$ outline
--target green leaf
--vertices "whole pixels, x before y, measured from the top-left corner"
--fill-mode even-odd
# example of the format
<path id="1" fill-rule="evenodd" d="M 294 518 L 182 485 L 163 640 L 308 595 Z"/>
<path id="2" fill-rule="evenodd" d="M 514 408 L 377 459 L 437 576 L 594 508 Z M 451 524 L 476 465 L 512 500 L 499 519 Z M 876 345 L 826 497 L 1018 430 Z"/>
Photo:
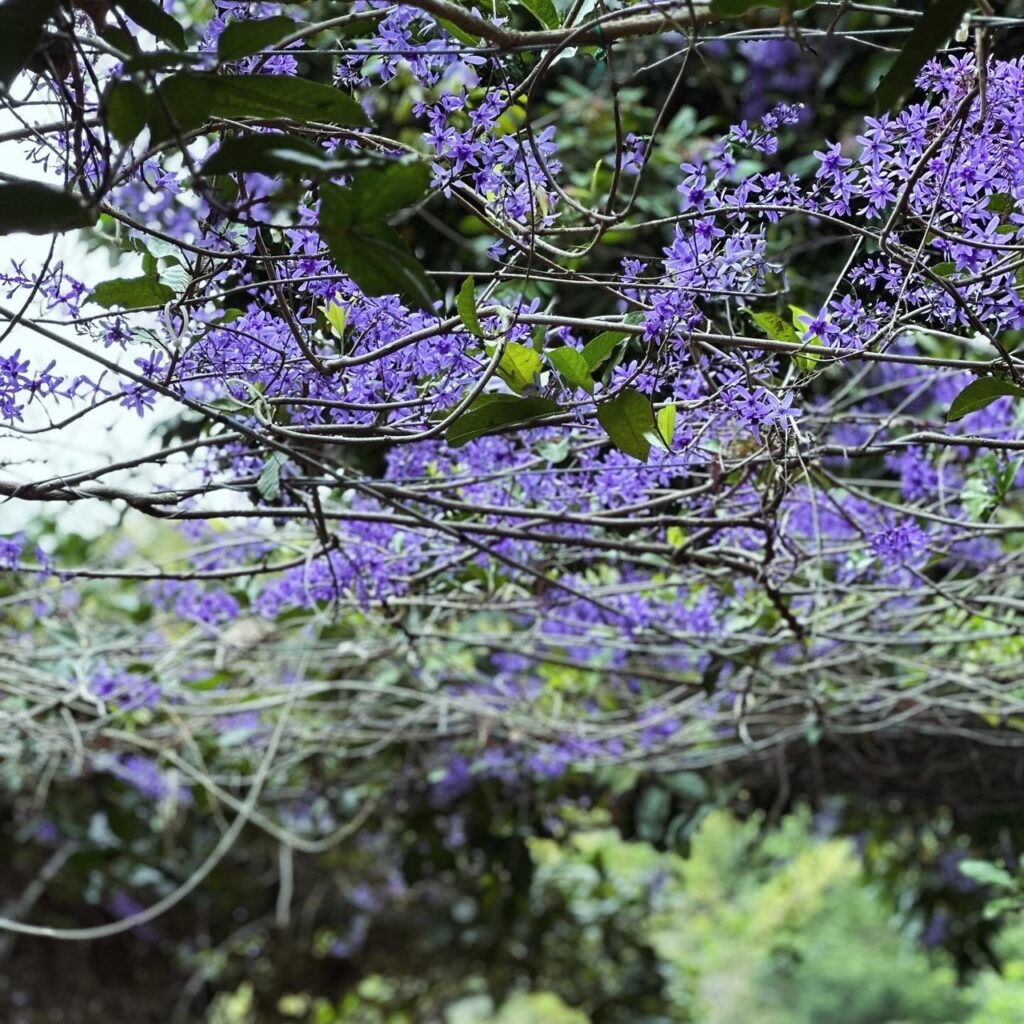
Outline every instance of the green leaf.
<path id="1" fill-rule="evenodd" d="M 965 859 L 958 863 L 957 868 L 962 875 L 982 885 L 989 885 L 1009 891 L 1017 889 L 1017 881 L 1008 871 L 988 861 L 980 860 Z"/>
<path id="2" fill-rule="evenodd" d="M 648 398 L 633 388 L 626 388 L 611 400 L 599 404 L 597 408 L 597 419 L 616 447 L 641 461 L 647 461 L 651 445 L 651 435 L 657 433 L 653 409 Z"/>
<path id="3" fill-rule="evenodd" d="M 766 7 L 783 10 L 787 8 L 794 11 L 805 10 L 812 6 L 816 0 L 711 0 L 710 9 L 712 14 L 722 17 L 739 17 L 759 8 Z"/>
<path id="4" fill-rule="evenodd" d="M 497 367 L 497 373 L 513 391 L 521 393 L 534 385 L 536 377 L 542 369 L 542 361 L 540 355 L 533 349 L 515 342 L 505 343 L 504 351 Z"/>
<path id="5" fill-rule="evenodd" d="M 640 840 L 653 843 L 658 842 L 663 838 L 671 811 L 672 797 L 670 792 L 659 786 L 651 786 L 642 791 L 637 803 L 635 813 L 636 833 Z"/>
<path id="6" fill-rule="evenodd" d="M 470 333 L 478 338 L 484 338 L 484 333 L 476 310 L 475 291 L 475 282 L 471 275 L 466 279 L 461 287 L 456 300 L 456 307 L 463 324 Z"/>
<path id="7" fill-rule="evenodd" d="M 502 427 L 528 421 L 560 411 L 560 405 L 548 399 L 534 396 L 524 397 L 496 395 L 481 395 L 447 430 L 446 437 L 450 447 L 459 447 L 482 435 Z"/>
<path id="8" fill-rule="evenodd" d="M 209 88 L 203 78 L 186 74 L 176 74 L 163 80 L 149 99 L 149 123 L 151 144 L 156 145 L 176 136 L 188 134 L 206 123 L 212 113 L 212 100 Z"/>
<path id="9" fill-rule="evenodd" d="M 113 83 L 107 91 L 105 99 L 105 122 L 111 133 L 121 144 L 130 144 L 145 127 L 149 110 L 149 99 L 143 89 L 131 80 L 123 79 Z"/>
<path id="10" fill-rule="evenodd" d="M 295 31 L 296 22 L 287 16 L 274 16 L 263 19 L 232 21 L 224 29 L 218 38 L 217 47 L 219 60 L 225 62 L 238 60 L 250 56 L 279 41 Z"/>
<path id="11" fill-rule="evenodd" d="M 234 119 L 289 120 L 304 124 L 314 122 L 350 125 L 365 125 L 367 120 L 361 106 L 349 96 L 337 88 L 286 75 L 237 76 L 181 72 L 164 79 L 157 91 L 181 132 L 190 131 L 202 125 L 211 115 Z M 157 141 L 163 141 L 174 134 L 162 105 L 155 96 L 151 108 L 150 128 Z"/>
<path id="12" fill-rule="evenodd" d="M 381 169 L 367 169 L 356 173 L 351 184 L 356 220 L 361 223 L 370 223 L 380 220 L 397 211 L 410 206 L 422 197 L 429 184 L 430 174 L 426 164 L 418 162 L 394 161 Z"/>
<path id="13" fill-rule="evenodd" d="M 551 0 L 516 0 L 519 4 L 529 10 L 543 27 L 547 29 L 557 29 L 561 23 L 557 10 Z"/>
<path id="14" fill-rule="evenodd" d="M 985 920 L 992 920 L 1006 913 L 1022 909 L 1022 903 L 1019 897 L 1000 897 L 1000 898 L 987 902 L 983 911 L 983 916 Z"/>
<path id="15" fill-rule="evenodd" d="M 571 386 L 581 388 L 591 395 L 594 390 L 594 383 L 587 360 L 581 352 L 567 346 L 553 349 L 547 353 L 548 359 L 551 364 L 565 381 Z"/>
<path id="16" fill-rule="evenodd" d="M 942 262 L 932 267 L 931 269 L 934 274 L 940 277 L 948 277 L 956 271 L 956 263 L 952 262 Z"/>
<path id="17" fill-rule="evenodd" d="M 164 11 L 161 5 L 154 0 L 115 0 L 115 6 L 119 7 L 137 25 L 157 38 L 179 49 L 185 49 L 186 43 L 184 29 L 176 19 Z"/>
<path id="18" fill-rule="evenodd" d="M 256 483 L 256 488 L 260 495 L 265 501 L 272 502 L 280 496 L 281 470 L 287 461 L 286 456 L 278 452 L 273 452 L 266 458 Z"/>
<path id="19" fill-rule="evenodd" d="M 116 279 L 101 283 L 93 291 L 89 300 L 106 308 L 119 306 L 125 309 L 133 309 L 154 306 L 162 306 L 175 297 L 175 291 L 167 285 L 162 283 L 154 276 L 144 275 L 139 277 Z"/>
<path id="20" fill-rule="evenodd" d="M 122 70 L 124 74 L 133 74 L 139 72 L 166 70 L 188 64 L 201 63 L 204 59 L 202 54 L 172 51 L 157 51 L 155 52 L 139 52 L 124 63 Z"/>
<path id="21" fill-rule="evenodd" d="M 6 0 L 0 7 L 0 92 L 6 92 L 15 78 L 26 66 L 40 44 L 44 25 L 57 9 L 57 0 Z"/>
<path id="22" fill-rule="evenodd" d="M 436 288 L 399 234 L 385 224 L 362 224 L 354 207 L 352 190 L 326 184 L 321 189 L 319 232 L 339 268 L 354 280 L 366 295 L 397 294 L 425 309 L 431 309 L 439 296 Z"/>
<path id="23" fill-rule="evenodd" d="M 959 393 L 951 405 L 946 417 L 947 422 L 956 421 L 973 412 L 980 410 L 999 398 L 1005 396 L 1024 397 L 1024 388 L 1000 378 L 982 377 L 972 382 Z"/>
<path id="24" fill-rule="evenodd" d="M 108 26 L 99 34 L 102 39 L 115 49 L 126 55 L 138 54 L 139 50 L 136 42 L 129 32 L 125 31 L 119 26 Z"/>
<path id="25" fill-rule="evenodd" d="M 674 439 L 675 427 L 677 416 L 677 406 L 674 404 L 670 404 L 657 411 L 655 419 L 658 431 L 667 448 L 671 449 L 672 443 Z"/>
<path id="26" fill-rule="evenodd" d="M 934 0 L 916 22 L 890 69 L 882 78 L 876 91 L 876 102 L 879 110 L 890 110 L 897 106 L 905 95 L 911 91 L 918 73 L 926 62 L 935 55 L 959 26 L 972 0 Z"/>
<path id="27" fill-rule="evenodd" d="M 798 343 L 802 344 L 804 348 L 802 352 L 793 354 L 793 359 L 798 368 L 803 371 L 809 372 L 814 370 L 820 358 L 820 352 L 814 351 L 823 348 L 820 337 L 814 333 L 808 340 L 803 340 L 803 335 L 807 333 L 806 325 L 800 321 L 803 319 L 812 320 L 811 314 L 802 308 L 794 305 L 789 305 L 792 317 L 792 329 Z"/>
<path id="28" fill-rule="evenodd" d="M 1012 194 L 1007 192 L 994 193 L 990 198 L 986 206 L 987 211 L 1002 215 L 1009 213 L 1014 209 L 1014 199 Z"/>
<path id="29" fill-rule="evenodd" d="M 342 159 L 332 158 L 318 146 L 303 137 L 284 133 L 244 133 L 223 140 L 215 153 L 206 160 L 201 169 L 202 174 L 212 175 L 243 172 L 257 172 L 270 175 L 282 173 L 314 177 L 328 177 L 343 173 L 349 173 L 367 158 L 341 147 Z M 351 154 L 349 159 L 344 159 L 344 154 Z"/>
<path id="30" fill-rule="evenodd" d="M 23 233 L 39 235 L 50 234 L 93 225 L 97 220 L 97 214 L 81 204 L 78 198 L 67 192 L 38 182 L 0 182 L 0 235 Z"/>
<path id="31" fill-rule="evenodd" d="M 748 309 L 748 314 L 755 323 L 770 339 L 795 344 L 801 344 L 801 338 L 796 329 L 779 314 L 769 311 L 756 312 Z"/>
<path id="32" fill-rule="evenodd" d="M 471 34 L 466 32 L 453 23 L 443 18 L 438 18 L 437 22 L 443 30 L 459 42 L 465 45 L 476 47 L 480 42 L 480 38 Z"/>
<path id="33" fill-rule="evenodd" d="M 601 333 L 585 345 L 581 353 L 590 371 L 594 370 L 610 356 L 620 342 L 629 337 L 629 333 L 611 330 Z"/>
<path id="34" fill-rule="evenodd" d="M 229 118 L 285 119 L 303 123 L 314 121 L 332 124 L 364 126 L 369 122 L 360 104 L 338 88 L 286 75 L 218 76 L 213 74 L 192 76 L 205 82 L 211 93 L 211 110 L 214 115 Z"/>
<path id="35" fill-rule="evenodd" d="M 346 247 L 343 259 L 339 265 L 368 295 L 397 294 L 427 310 L 431 310 L 440 296 L 436 285 L 428 278 L 424 269 L 398 233 L 386 225 L 358 229 L 350 233 L 350 247 Z M 331 253 L 335 256 L 335 248 L 331 246 Z"/>
<path id="36" fill-rule="evenodd" d="M 334 302 L 329 302 L 323 308 L 325 317 L 338 338 L 340 339 L 344 337 L 348 316 L 348 307 Z"/>

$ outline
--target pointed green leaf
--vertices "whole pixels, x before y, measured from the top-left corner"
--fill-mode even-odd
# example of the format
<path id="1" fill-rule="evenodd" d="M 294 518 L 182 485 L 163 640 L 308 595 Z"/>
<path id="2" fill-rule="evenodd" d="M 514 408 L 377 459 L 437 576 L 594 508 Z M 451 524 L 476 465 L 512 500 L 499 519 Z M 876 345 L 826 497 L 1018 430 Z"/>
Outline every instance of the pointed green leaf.
<path id="1" fill-rule="evenodd" d="M 795 329 L 782 316 L 770 311 L 757 311 L 747 310 L 750 317 L 766 336 L 774 340 L 790 343 L 801 344 L 801 338 Z"/>
<path id="2" fill-rule="evenodd" d="M 585 345 L 581 353 L 590 371 L 594 370 L 610 356 L 620 342 L 629 337 L 628 333 L 613 330 L 601 333 Z"/>
<path id="3" fill-rule="evenodd" d="M 133 309 L 154 306 L 162 306 L 174 298 L 176 293 L 173 289 L 153 276 L 144 275 L 134 278 L 116 279 L 101 283 L 93 291 L 89 300 L 106 308 L 119 306 L 125 309 Z"/>
<path id="4" fill-rule="evenodd" d="M 468 46 L 477 46 L 481 43 L 479 37 L 466 32 L 450 21 L 439 17 L 437 21 L 441 28 L 456 40 Z"/>
<path id="5" fill-rule="evenodd" d="M 300 136 L 283 133 L 244 133 L 223 140 L 215 153 L 206 160 L 201 169 L 203 174 L 215 175 L 224 173 L 257 172 L 270 175 L 281 173 L 300 175 L 306 177 L 329 177 L 343 173 L 348 173 L 365 161 L 366 157 L 341 147 L 336 157 L 331 157 L 317 145 Z"/>
<path id="6" fill-rule="evenodd" d="M 557 11 L 551 0 L 516 0 L 519 4 L 529 10 L 543 27 L 547 29 L 556 29 L 562 24 Z"/>
<path id="7" fill-rule="evenodd" d="M 330 302 L 323 308 L 325 316 L 332 329 L 339 339 L 344 338 L 345 329 L 347 324 L 348 312 L 348 308 L 335 302 Z"/>
<path id="8" fill-rule="evenodd" d="M 646 463 L 651 446 L 650 435 L 657 432 L 652 405 L 647 397 L 632 388 L 626 388 L 612 399 L 599 404 L 597 408 L 598 421 L 614 444 L 622 451 Z"/>
<path id="9" fill-rule="evenodd" d="M 464 282 L 458 294 L 456 301 L 456 306 L 459 316 L 467 330 L 477 338 L 484 338 L 484 332 L 480 323 L 476 308 L 475 291 L 475 282 L 471 275 Z"/>
<path id="10" fill-rule="evenodd" d="M 804 321 L 813 319 L 810 313 L 798 306 L 790 305 L 790 309 L 792 316 L 792 327 L 796 341 L 804 346 L 803 351 L 793 354 L 793 360 L 799 369 L 806 372 L 810 372 L 814 370 L 820 358 L 819 350 L 824 347 L 818 335 L 812 334 L 809 339 L 804 340 L 804 335 L 808 333 Z"/>
<path id="11" fill-rule="evenodd" d="M 932 272 L 938 276 L 943 277 L 948 277 L 956 271 L 956 263 L 947 261 L 937 264 L 931 268 Z"/>
<path id="12" fill-rule="evenodd" d="M 498 374 L 512 390 L 521 393 L 534 385 L 536 377 L 542 369 L 541 356 L 533 349 L 515 342 L 505 343 L 504 351 L 497 367 Z"/>
<path id="13" fill-rule="evenodd" d="M 957 868 L 962 875 L 982 885 L 987 885 L 1011 891 L 1017 888 L 1017 883 L 1015 879 L 1007 870 L 985 860 L 964 859 L 958 863 Z"/>
<path id="14" fill-rule="evenodd" d="M 138 45 L 130 33 L 117 26 L 107 25 L 100 34 L 101 38 L 115 49 L 126 55 L 138 54 L 139 50 Z"/>
<path id="15" fill-rule="evenodd" d="M 67 192 L 38 182 L 0 182 L 0 236 L 17 232 L 37 235 L 57 233 L 94 224 L 97 219 L 96 213 L 83 206 L 79 199 Z"/>
<path id="16" fill-rule="evenodd" d="M 127 145 L 133 141 L 145 127 L 149 110 L 149 99 L 143 89 L 137 84 L 129 79 L 122 79 L 113 83 L 107 91 L 104 104 L 105 123 L 116 140 Z"/>
<path id="17" fill-rule="evenodd" d="M 1000 215 L 1004 215 L 1010 212 L 1014 209 L 1014 199 L 1012 193 L 1004 192 L 999 192 L 991 195 L 986 206 L 987 211 L 996 213 Z"/>
<path id="18" fill-rule="evenodd" d="M 44 24 L 56 12 L 57 0 L 6 0 L 0 7 L 0 93 L 6 92 L 15 78 L 27 65 L 40 43 Z"/>
<path id="19" fill-rule="evenodd" d="M 212 97 L 212 114 L 223 117 L 234 118 L 284 119 L 302 123 L 313 121 L 333 124 L 362 126 L 367 124 L 367 117 L 358 102 L 338 88 L 287 75 L 224 76 L 208 75 L 200 76 L 208 83 Z"/>
<path id="20" fill-rule="evenodd" d="M 180 72 L 162 81 L 158 90 L 178 126 L 184 131 L 200 127 L 211 115 L 233 119 L 288 120 L 303 124 L 317 122 L 345 125 L 366 125 L 367 119 L 360 105 L 340 89 L 287 75 L 222 75 L 191 72 Z M 160 106 L 154 103 L 151 115 L 151 126 L 161 141 L 174 134 L 160 123 Z"/>
<path id="21" fill-rule="evenodd" d="M 926 62 L 932 58 L 958 28 L 972 0 L 934 0 L 916 22 L 890 69 L 881 80 L 876 91 L 876 101 L 879 110 L 886 111 L 893 109 L 912 88 L 919 72 Z"/>
<path id="22" fill-rule="evenodd" d="M 450 447 L 459 447 L 480 436 L 504 426 L 525 422 L 560 411 L 558 404 L 548 399 L 537 397 L 520 397 L 505 395 L 482 395 L 447 430 L 446 437 Z"/>
<path id="23" fill-rule="evenodd" d="M 385 225 L 357 229 L 351 232 L 350 244 L 345 247 L 342 267 L 368 295 L 378 295 L 395 293 L 424 309 L 431 310 L 440 297 L 437 287 L 428 277 L 423 267 L 397 232 Z"/>
<path id="24" fill-rule="evenodd" d="M 321 188 L 319 231 L 335 262 L 367 295 L 397 294 L 425 309 L 431 309 L 438 297 L 437 289 L 399 234 L 385 224 L 366 225 L 358 222 L 352 191 L 333 185 L 326 185 Z"/>
<path id="25" fill-rule="evenodd" d="M 657 411 L 656 416 L 656 423 L 659 433 L 667 448 L 671 449 L 674 438 L 677 415 L 677 406 L 674 404 L 670 404 Z"/>
<path id="26" fill-rule="evenodd" d="M 956 421 L 971 413 L 982 409 L 1001 397 L 1010 396 L 1020 398 L 1024 397 L 1024 388 L 1003 379 L 991 377 L 982 377 L 972 382 L 959 393 L 951 405 L 946 417 L 947 422 Z"/>
<path id="27" fill-rule="evenodd" d="M 154 0 L 115 0 L 115 5 L 140 27 L 155 37 L 180 49 L 185 49 L 186 41 L 183 27 L 175 18 L 165 12 L 160 4 Z"/>
<path id="28" fill-rule="evenodd" d="M 272 502 L 279 498 L 281 487 L 281 469 L 288 459 L 281 452 L 273 452 L 266 459 L 257 480 L 256 487 L 259 494 L 265 501 Z"/>
<path id="29" fill-rule="evenodd" d="M 287 16 L 273 16 L 261 19 L 231 21 L 223 30 L 217 41 L 218 59 L 225 62 L 238 60 L 250 56 L 279 41 L 295 31 L 296 22 Z"/>
<path id="30" fill-rule="evenodd" d="M 589 366 L 583 354 L 575 349 L 566 346 L 553 349 L 547 353 L 549 361 L 566 383 L 574 387 L 581 388 L 591 395 L 594 390 L 594 383 Z"/>
<path id="31" fill-rule="evenodd" d="M 176 74 L 163 80 L 149 99 L 149 123 L 151 144 L 156 145 L 179 135 L 185 135 L 204 125 L 212 113 L 212 98 L 207 82 L 202 77 L 185 74 Z"/>
<path id="32" fill-rule="evenodd" d="M 141 72 L 167 70 L 187 64 L 194 64 L 201 63 L 204 59 L 202 55 L 194 52 L 166 51 L 157 51 L 153 52 L 139 52 L 124 63 L 122 71 L 125 75 Z"/>
<path id="33" fill-rule="evenodd" d="M 372 223 L 385 219 L 388 215 L 412 205 L 423 196 L 429 184 L 430 174 L 426 165 L 419 162 L 393 161 L 383 168 L 365 169 L 355 174 L 351 186 L 355 218 L 360 223 Z"/>
<path id="34" fill-rule="evenodd" d="M 736 17 L 744 15 L 751 11 L 765 7 L 782 10 L 788 8 L 794 11 L 804 10 L 812 6 L 816 0 L 711 0 L 710 9 L 712 14 L 722 17 Z"/>

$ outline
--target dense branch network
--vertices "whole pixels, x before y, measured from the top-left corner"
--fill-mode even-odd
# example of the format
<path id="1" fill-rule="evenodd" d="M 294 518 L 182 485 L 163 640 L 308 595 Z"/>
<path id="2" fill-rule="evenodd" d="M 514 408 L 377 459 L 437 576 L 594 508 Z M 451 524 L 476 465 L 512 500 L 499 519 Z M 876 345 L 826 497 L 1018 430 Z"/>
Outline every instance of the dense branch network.
<path id="1" fill-rule="evenodd" d="M 71 438 L 84 422 L 118 411 L 155 431 L 142 453 L 66 472 L 11 465 L 0 472 L 0 498 L 44 509 L 101 501 L 178 531 L 170 544 L 73 564 L 21 533 L 0 538 L 0 562 L 16 582 L 4 597 L 11 709 L 5 758 L 111 771 L 183 801 L 200 788 L 237 809 L 239 800 L 190 754 L 192 737 L 243 717 L 254 736 L 287 703 L 283 769 L 328 748 L 356 762 L 391 746 L 429 741 L 443 799 L 480 777 L 548 775 L 609 761 L 700 767 L 815 738 L 878 732 L 969 735 L 1012 746 L 1020 734 L 991 728 L 1019 714 L 1021 424 L 1024 228 L 1020 63 L 955 53 L 930 60 L 917 79 L 924 99 L 803 152 L 813 111 L 759 94 L 810 89 L 806 70 L 880 44 L 897 48 L 914 22 L 867 4 L 819 4 L 799 23 L 719 20 L 708 5 L 640 3 L 619 11 L 574 2 L 557 27 L 523 30 L 443 0 L 413 0 L 298 21 L 295 5 L 226 3 L 179 38 L 158 18 L 143 28 L 165 38 L 160 60 L 132 51 L 139 34 L 115 3 L 103 28 L 56 5 L 68 62 L 17 79 L 5 103 L 22 127 L 1 137 L 58 173 L 92 218 L 91 240 L 135 269 L 94 287 L 53 258 L 3 269 L 0 428 L 9 439 Z M 702 67 L 728 47 L 742 46 L 755 84 L 746 119 L 696 132 L 685 94 Z M 146 583 L 147 647 L 104 609 L 101 580 Z M 594 80 L 580 93 L 562 82 L 567 67 Z M 986 34 L 1010 23 L 982 13 L 973 22 Z M 36 342 L 54 348 L 54 363 L 35 358 Z M 121 728 L 144 708 L 148 729 Z M 271 818 L 248 806 L 247 817 L 274 830 Z"/>

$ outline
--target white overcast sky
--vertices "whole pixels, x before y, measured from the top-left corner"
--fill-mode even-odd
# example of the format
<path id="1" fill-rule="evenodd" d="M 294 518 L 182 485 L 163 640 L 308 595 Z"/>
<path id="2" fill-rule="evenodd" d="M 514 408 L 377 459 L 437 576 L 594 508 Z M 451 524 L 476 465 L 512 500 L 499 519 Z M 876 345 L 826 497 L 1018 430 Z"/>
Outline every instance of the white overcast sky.
<path id="1" fill-rule="evenodd" d="M 149 437 L 160 416 L 151 413 L 142 419 L 112 403 L 76 421 L 71 428 L 30 437 L 19 436 L 0 421 L 0 479 L 28 482 L 107 465 L 158 447 Z M 0 345 L 0 355 L 7 357 L 17 349 L 39 369 L 56 358 L 56 370 L 70 377 L 80 373 L 92 373 L 92 363 L 67 351 L 20 325 Z M 87 253 L 71 233 L 57 238 L 56 259 L 63 259 L 70 274 L 90 284 L 136 272 L 130 263 L 112 269 L 104 252 Z M 11 259 L 25 260 L 26 269 L 40 267 L 48 250 L 51 238 L 20 234 L 0 236 L 0 270 L 9 271 Z M 61 515 L 63 526 L 84 534 L 94 534 L 115 522 L 116 512 L 95 501 L 80 501 Z M 0 535 L 23 529 L 40 510 L 34 503 L 0 500 Z M 18 143 L 0 144 L 0 169 L 8 175 L 44 180 L 39 168 L 26 161 Z M 44 408 L 29 406 L 20 427 L 41 427 L 49 423 Z M 7 110 L 0 110 L 0 134 L 20 127 Z M 72 411 L 71 402 L 64 401 L 48 409 L 58 416 Z M 17 308 L 25 297 L 16 295 L 8 302 L 4 291 L 0 295 L 3 306 Z M 129 361 L 140 353 L 129 350 L 119 355 L 113 348 L 104 354 Z M 145 488 L 146 479 L 121 478 L 119 482 Z M 39 107 L 39 121 L 52 120 L 53 113 Z M 81 342 L 68 328 L 67 336 Z"/>

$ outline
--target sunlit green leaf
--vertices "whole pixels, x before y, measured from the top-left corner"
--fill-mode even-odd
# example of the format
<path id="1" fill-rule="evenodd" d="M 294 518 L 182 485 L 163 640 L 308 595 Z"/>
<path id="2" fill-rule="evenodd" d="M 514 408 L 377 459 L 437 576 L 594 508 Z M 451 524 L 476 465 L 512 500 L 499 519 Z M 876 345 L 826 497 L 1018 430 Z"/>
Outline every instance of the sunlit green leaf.
<path id="1" fill-rule="evenodd" d="M 666 447 L 671 448 L 675 434 L 675 428 L 677 416 L 677 406 L 674 404 L 669 404 L 657 411 L 655 419 L 658 431 Z"/>
<path id="2" fill-rule="evenodd" d="M 483 338 L 484 334 L 476 309 L 475 290 L 475 283 L 473 277 L 468 277 L 464 282 L 457 296 L 456 305 L 459 316 L 467 330 L 476 337 Z"/>
<path id="3" fill-rule="evenodd" d="M 1014 877 L 1006 870 L 988 861 L 971 859 L 960 860 L 957 866 L 958 871 L 966 877 L 980 884 L 992 886 L 1006 890 L 1013 890 L 1017 888 L 1017 883 Z"/>
<path id="4" fill-rule="evenodd" d="M 339 339 L 344 337 L 348 316 L 348 307 L 335 302 L 329 302 L 324 308 L 324 314 L 333 331 Z"/>
<path id="5" fill-rule="evenodd" d="M 581 388 L 592 395 L 594 389 L 594 383 L 588 363 L 583 354 L 575 349 L 566 346 L 553 349 L 547 353 L 548 360 L 568 385 Z"/>
<path id="6" fill-rule="evenodd" d="M 609 401 L 601 402 L 597 408 L 597 419 L 616 447 L 641 461 L 647 461 L 651 445 L 650 437 L 657 429 L 652 406 L 648 398 L 633 388 L 626 388 Z"/>
<path id="7" fill-rule="evenodd" d="M 790 323 L 777 313 L 770 311 L 756 311 L 748 310 L 749 316 L 768 338 L 775 340 L 795 344 L 801 344 L 801 337 Z"/>
<path id="8" fill-rule="evenodd" d="M 534 385 L 536 377 L 542 369 L 541 356 L 533 349 L 515 342 L 507 342 L 497 368 L 497 372 L 510 388 L 519 393 Z"/>
<path id="9" fill-rule="evenodd" d="M 618 345 L 630 335 L 626 332 L 610 330 L 598 335 L 584 346 L 581 353 L 590 371 L 595 370 L 602 363 L 607 360 Z"/>

